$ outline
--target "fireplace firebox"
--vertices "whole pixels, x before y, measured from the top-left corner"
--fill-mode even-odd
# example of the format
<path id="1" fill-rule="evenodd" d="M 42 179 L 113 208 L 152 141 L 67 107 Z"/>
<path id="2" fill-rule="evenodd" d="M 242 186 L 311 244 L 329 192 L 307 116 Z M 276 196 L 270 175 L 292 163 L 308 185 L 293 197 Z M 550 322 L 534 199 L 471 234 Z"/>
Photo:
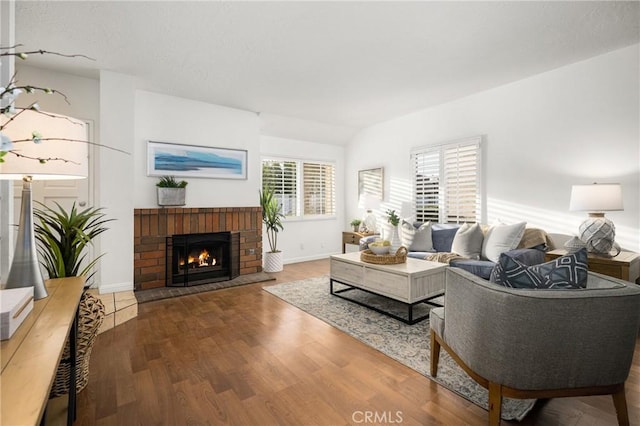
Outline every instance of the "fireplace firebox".
<path id="1" fill-rule="evenodd" d="M 239 276 L 239 232 L 218 232 L 214 233 L 180 234 L 167 237 L 166 244 L 166 286 L 189 286 L 229 280 Z"/>

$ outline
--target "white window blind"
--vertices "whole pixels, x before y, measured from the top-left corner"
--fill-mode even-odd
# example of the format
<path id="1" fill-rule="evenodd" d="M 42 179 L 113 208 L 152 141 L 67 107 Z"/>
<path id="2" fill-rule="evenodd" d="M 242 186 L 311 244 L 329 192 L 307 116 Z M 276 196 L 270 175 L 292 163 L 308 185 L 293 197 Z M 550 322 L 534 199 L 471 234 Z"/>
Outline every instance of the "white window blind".
<path id="1" fill-rule="evenodd" d="M 273 188 L 277 199 L 282 208 L 281 212 L 286 216 L 298 216 L 297 163 L 294 161 L 262 160 L 262 183 L 263 189 L 268 188 Z"/>
<path id="2" fill-rule="evenodd" d="M 481 137 L 476 137 L 431 147 L 425 147 L 414 150 L 411 155 L 414 172 L 414 193 L 416 220 L 421 221 L 433 221 L 445 223 L 479 222 L 481 209 L 480 184 L 480 149 Z"/>
<path id="3" fill-rule="evenodd" d="M 292 217 L 315 216 L 335 216 L 335 166 L 330 163 L 326 163 L 297 160 L 262 159 L 262 189 L 270 187 L 274 189 L 277 198 L 282 207 L 282 213 L 286 216 Z"/>
<path id="4" fill-rule="evenodd" d="M 303 185 L 304 215 L 335 215 L 335 177 L 334 166 L 330 164 L 312 163 L 305 162 L 303 165 Z"/>

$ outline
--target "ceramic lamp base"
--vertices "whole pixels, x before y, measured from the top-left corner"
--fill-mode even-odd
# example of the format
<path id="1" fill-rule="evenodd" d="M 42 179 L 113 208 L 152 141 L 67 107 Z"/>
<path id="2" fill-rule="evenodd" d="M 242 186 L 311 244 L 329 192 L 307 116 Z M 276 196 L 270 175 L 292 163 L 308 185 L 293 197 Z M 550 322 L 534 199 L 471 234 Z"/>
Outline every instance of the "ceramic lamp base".
<path id="1" fill-rule="evenodd" d="M 363 218 L 362 223 L 362 227 L 364 231 L 371 233 L 377 233 L 377 221 L 376 217 L 371 210 L 368 210 L 366 216 Z"/>
<path id="2" fill-rule="evenodd" d="M 37 256 L 37 249 L 35 241 L 33 219 L 32 195 L 31 186 L 31 178 L 27 177 L 23 181 L 22 199 L 21 206 L 20 221 L 13 260 L 9 272 L 4 288 L 8 289 L 26 287 L 34 287 L 34 299 L 39 300 L 48 296 L 40 268 Z"/>
<path id="3" fill-rule="evenodd" d="M 584 242 L 588 251 L 595 254 L 608 254 L 614 248 L 615 234 L 615 227 L 612 221 L 606 218 L 603 213 L 589 213 L 589 218 L 582 223 L 579 227 L 579 239 Z"/>

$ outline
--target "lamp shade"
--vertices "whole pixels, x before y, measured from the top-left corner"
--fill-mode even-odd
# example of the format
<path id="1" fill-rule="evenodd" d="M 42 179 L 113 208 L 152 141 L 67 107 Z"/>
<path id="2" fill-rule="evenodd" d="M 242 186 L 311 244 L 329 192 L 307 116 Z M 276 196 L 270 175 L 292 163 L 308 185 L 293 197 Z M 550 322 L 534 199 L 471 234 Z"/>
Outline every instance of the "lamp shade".
<path id="1" fill-rule="evenodd" d="M 605 211 L 619 211 L 623 209 L 621 184 L 598 184 L 594 183 L 589 185 L 573 185 L 572 188 L 570 202 L 570 211 L 577 211 L 600 212 Z"/>
<path id="2" fill-rule="evenodd" d="M 359 199 L 358 208 L 362 209 L 369 210 L 377 209 L 381 203 L 380 199 L 373 195 L 369 194 L 362 194 Z"/>
<path id="3" fill-rule="evenodd" d="M 5 162 L 0 163 L 0 179 L 9 180 L 20 180 L 29 175 L 33 180 L 55 180 L 86 178 L 88 174 L 88 149 L 86 123 L 67 116 L 30 110 L 25 110 L 14 116 L 12 120 L 1 132 L 14 142 L 12 151 L 25 157 L 8 154 L 4 157 Z M 38 144 L 32 141 L 34 131 L 38 133 L 42 139 Z M 10 117 L 2 116 L 0 122 L 3 126 L 8 121 Z M 45 159 L 44 164 L 33 158 Z"/>

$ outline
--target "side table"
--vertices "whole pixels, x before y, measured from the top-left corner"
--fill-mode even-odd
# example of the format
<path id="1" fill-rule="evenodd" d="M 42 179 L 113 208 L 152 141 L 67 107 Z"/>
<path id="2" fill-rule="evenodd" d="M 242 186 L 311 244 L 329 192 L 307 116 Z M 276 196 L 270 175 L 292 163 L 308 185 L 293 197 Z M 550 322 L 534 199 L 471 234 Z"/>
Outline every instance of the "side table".
<path id="1" fill-rule="evenodd" d="M 608 257 L 600 256 L 590 253 L 588 255 L 588 264 L 589 270 L 598 273 L 640 284 L 640 254 L 627 251 L 623 251 L 614 257 Z M 567 251 L 563 249 L 556 249 L 545 254 L 545 261 L 550 261 L 559 257 L 567 254 Z"/>
<path id="2" fill-rule="evenodd" d="M 366 236 L 373 235 L 373 233 L 356 232 L 350 231 L 342 231 L 342 254 L 346 253 L 346 244 L 350 244 L 359 245 L 360 239 Z"/>

